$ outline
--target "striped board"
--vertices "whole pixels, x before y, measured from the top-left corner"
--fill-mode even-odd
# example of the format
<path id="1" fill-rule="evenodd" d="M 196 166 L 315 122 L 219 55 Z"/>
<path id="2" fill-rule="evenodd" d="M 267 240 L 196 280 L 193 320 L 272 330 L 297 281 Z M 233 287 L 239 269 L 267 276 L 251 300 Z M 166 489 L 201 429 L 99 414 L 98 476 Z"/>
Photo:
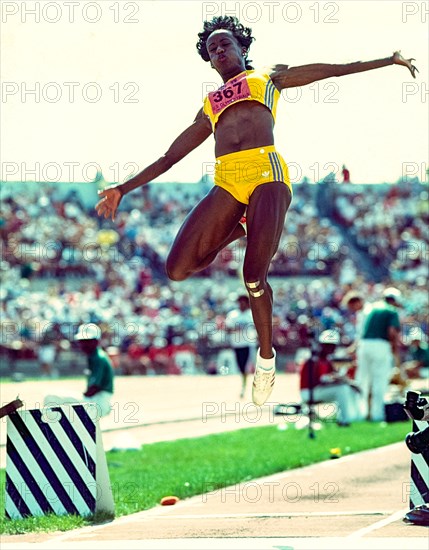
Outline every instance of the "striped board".
<path id="1" fill-rule="evenodd" d="M 49 514 L 90 516 L 100 512 L 113 516 L 114 510 L 113 499 L 100 430 L 98 424 L 98 411 L 96 405 L 89 403 L 57 406 L 40 409 L 17 411 L 7 416 L 6 469 L 6 483 L 5 516 L 10 519 L 19 519 L 32 516 L 41 516 Z"/>
<path id="2" fill-rule="evenodd" d="M 411 476 L 410 499 L 410 509 L 425 504 L 429 504 L 429 448 L 428 450 L 420 454 L 411 453 Z M 423 430 L 429 426 L 428 422 L 413 420 L 413 432 Z"/>

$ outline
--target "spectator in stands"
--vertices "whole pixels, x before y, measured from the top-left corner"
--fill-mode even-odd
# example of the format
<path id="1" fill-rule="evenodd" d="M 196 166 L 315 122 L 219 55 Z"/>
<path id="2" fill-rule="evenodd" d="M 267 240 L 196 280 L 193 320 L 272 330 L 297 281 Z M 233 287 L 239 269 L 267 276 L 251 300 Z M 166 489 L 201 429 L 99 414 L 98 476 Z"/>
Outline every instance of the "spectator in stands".
<path id="1" fill-rule="evenodd" d="M 99 343 L 101 336 L 101 329 L 93 323 L 81 325 L 74 339 L 79 342 L 82 352 L 87 355 L 88 365 L 88 370 L 87 387 L 82 396 L 64 395 L 47 395 L 44 400 L 45 406 L 57 406 L 63 404 L 69 404 L 81 402 L 93 403 L 97 406 L 99 417 L 107 416 L 111 412 L 112 403 L 114 375 L 113 367 L 108 355 L 101 347 Z"/>
<path id="2" fill-rule="evenodd" d="M 418 327 L 414 327 L 410 332 L 407 338 L 409 342 L 409 346 L 407 351 L 408 361 L 406 361 L 403 367 L 408 378 L 415 378 L 428 379 L 429 375 L 429 347 L 425 340 L 424 332 Z"/>
<path id="3" fill-rule="evenodd" d="M 342 168 L 343 183 L 350 183 L 350 173 L 348 169 L 347 169 L 345 165 L 343 165 Z"/>
<path id="4" fill-rule="evenodd" d="M 400 321 L 397 309 L 401 304 L 401 292 L 392 286 L 383 291 L 383 299 L 372 304 L 365 316 L 362 331 L 362 335 L 357 347 L 357 359 L 356 382 L 362 388 L 363 413 L 365 417 L 369 414 L 369 420 L 376 422 L 385 421 L 385 395 L 395 367 L 399 370 L 400 364 L 399 352 L 400 348 Z"/>
<path id="5" fill-rule="evenodd" d="M 55 325 L 49 324 L 43 331 L 39 344 L 37 353 L 43 378 L 44 377 L 49 377 L 51 378 L 58 377 L 58 370 L 56 365 L 56 361 L 58 354 L 58 349 L 59 341 L 61 336 L 58 327 Z"/>
<path id="6" fill-rule="evenodd" d="M 249 297 L 246 295 L 241 295 L 237 298 L 238 308 L 235 308 L 227 314 L 225 321 L 226 330 L 229 335 L 230 344 L 234 351 L 238 367 L 242 376 L 242 384 L 240 398 L 244 397 L 248 372 L 248 368 L 250 363 L 253 358 L 253 353 L 257 339 L 252 315 L 249 302 Z"/>
<path id="7" fill-rule="evenodd" d="M 319 350 L 317 356 L 309 358 L 303 363 L 300 373 L 300 390 L 302 401 L 309 403 L 311 396 L 311 388 L 313 388 L 313 402 L 334 402 L 337 408 L 336 417 L 338 426 L 348 426 L 353 422 L 361 419 L 360 406 L 360 391 L 357 385 L 349 378 L 343 375 L 336 370 L 330 357 L 335 351 L 340 341 L 338 330 L 331 329 L 322 332 L 319 337 Z"/>
<path id="8" fill-rule="evenodd" d="M 349 312 L 353 318 L 354 326 L 354 336 L 355 344 L 354 348 L 356 348 L 357 341 L 359 340 L 361 334 L 364 312 L 363 312 L 365 304 L 363 296 L 361 293 L 354 290 L 351 290 L 345 294 L 341 302 L 341 306 Z"/>

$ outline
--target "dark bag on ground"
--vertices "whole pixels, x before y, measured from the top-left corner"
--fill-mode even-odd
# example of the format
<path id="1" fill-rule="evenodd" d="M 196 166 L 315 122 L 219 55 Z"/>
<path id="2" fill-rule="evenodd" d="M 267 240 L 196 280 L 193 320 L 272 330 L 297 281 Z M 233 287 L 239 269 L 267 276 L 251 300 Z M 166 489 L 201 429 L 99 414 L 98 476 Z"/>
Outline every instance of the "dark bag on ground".
<path id="1" fill-rule="evenodd" d="M 386 422 L 400 422 L 408 420 L 408 417 L 405 411 L 402 403 L 396 402 L 390 403 L 385 403 L 385 416 Z"/>

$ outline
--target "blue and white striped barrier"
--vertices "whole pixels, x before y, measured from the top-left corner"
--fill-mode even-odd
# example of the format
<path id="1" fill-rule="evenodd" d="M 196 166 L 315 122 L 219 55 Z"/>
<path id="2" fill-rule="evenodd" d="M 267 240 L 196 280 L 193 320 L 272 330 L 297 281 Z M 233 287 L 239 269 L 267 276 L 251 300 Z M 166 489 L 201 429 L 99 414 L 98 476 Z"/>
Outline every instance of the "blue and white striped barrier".
<path id="1" fill-rule="evenodd" d="M 429 449 L 421 454 L 411 453 L 411 475 L 410 498 L 410 507 L 411 509 L 424 504 L 429 504 Z M 413 420 L 413 431 L 416 432 L 424 429 L 428 427 L 428 422 Z"/>
<path id="2" fill-rule="evenodd" d="M 30 410 L 17 411 L 7 417 L 7 440 L 5 513 L 7 518 L 16 519 L 32 516 L 41 516 L 51 513 L 58 515 L 73 514 L 83 516 L 87 516 L 102 512 L 114 517 L 114 503 L 100 429 L 98 425 L 98 410 L 95 404 L 73 404 Z"/>

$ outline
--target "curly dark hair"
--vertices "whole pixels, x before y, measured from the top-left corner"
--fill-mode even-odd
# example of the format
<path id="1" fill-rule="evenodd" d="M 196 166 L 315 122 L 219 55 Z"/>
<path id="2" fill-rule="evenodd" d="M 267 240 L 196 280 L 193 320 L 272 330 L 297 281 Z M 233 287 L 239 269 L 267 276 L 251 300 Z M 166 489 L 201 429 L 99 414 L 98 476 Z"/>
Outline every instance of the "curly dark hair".
<path id="1" fill-rule="evenodd" d="M 197 51 L 204 61 L 208 62 L 210 59 L 206 46 L 207 39 L 212 32 L 219 29 L 229 30 L 237 40 L 240 45 L 246 48 L 245 65 L 246 69 L 250 70 L 254 68 L 250 65 L 251 61 L 247 57 L 247 52 L 255 38 L 251 36 L 252 29 L 248 27 L 244 27 L 235 16 L 218 16 L 209 21 L 204 21 L 204 29 L 199 34 L 198 32 L 199 40 L 196 45 Z"/>

